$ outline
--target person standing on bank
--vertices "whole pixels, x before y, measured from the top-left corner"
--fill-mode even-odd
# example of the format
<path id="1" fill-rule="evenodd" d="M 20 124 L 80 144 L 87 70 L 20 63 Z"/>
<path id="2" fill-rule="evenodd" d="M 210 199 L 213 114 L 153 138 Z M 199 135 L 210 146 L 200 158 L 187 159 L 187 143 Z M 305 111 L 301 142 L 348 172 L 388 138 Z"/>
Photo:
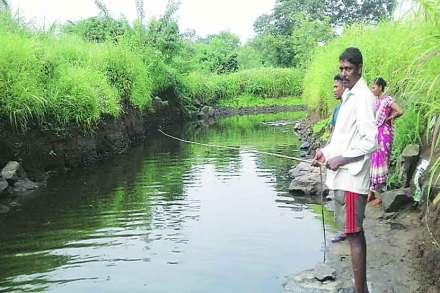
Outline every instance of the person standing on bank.
<path id="1" fill-rule="evenodd" d="M 345 90 L 345 88 L 343 84 L 343 78 L 341 74 L 337 74 L 334 78 L 333 88 L 333 92 L 335 99 L 339 102 L 336 106 L 333 112 L 330 125 L 330 140 L 336 124 L 338 114 L 341 104 L 342 96 Z"/>
<path id="2" fill-rule="evenodd" d="M 380 193 L 385 186 L 388 174 L 388 169 L 391 152 L 394 133 L 393 124 L 395 119 L 403 115 L 403 112 L 397 103 L 389 96 L 384 94 L 387 83 L 383 78 L 379 77 L 374 80 L 372 88 L 372 93 L 377 97 L 376 106 L 376 124 L 378 128 L 378 138 L 377 136 L 378 149 L 372 154 L 371 161 L 371 168 L 370 191 L 368 195 L 368 201 L 374 201 L 373 205 L 379 207 L 382 201 L 380 195 Z"/>
<path id="3" fill-rule="evenodd" d="M 333 112 L 330 125 L 330 134 L 329 143 L 331 139 L 334 129 L 336 125 L 337 117 L 341 106 L 342 98 L 345 88 L 343 84 L 343 76 L 339 73 L 334 76 L 333 88 L 333 92 L 334 96 L 338 103 Z M 337 233 L 331 240 L 332 243 L 340 242 L 346 239 L 345 229 L 341 233 Z M 335 211 L 339 214 L 343 214 L 343 205 L 338 203 L 334 206 L 339 210 Z M 344 226 L 339 222 L 339 228 Z M 339 220 L 341 217 L 339 215 Z"/>
<path id="4" fill-rule="evenodd" d="M 362 76 L 363 58 L 359 48 L 348 48 L 339 56 L 339 68 L 343 78 L 343 84 L 347 89 L 343 96 L 342 104 L 338 115 L 338 119 L 330 143 L 316 152 L 313 163 L 316 166 L 324 163 L 328 169 L 326 183 L 329 188 L 335 190 L 335 203 L 340 198 L 345 204 L 345 232 L 350 244 L 355 292 L 360 293 L 368 292 L 366 276 L 366 242 L 363 227 L 363 222 L 370 182 L 370 156 L 376 149 L 376 143 L 377 129 L 375 117 L 375 99 Z"/>

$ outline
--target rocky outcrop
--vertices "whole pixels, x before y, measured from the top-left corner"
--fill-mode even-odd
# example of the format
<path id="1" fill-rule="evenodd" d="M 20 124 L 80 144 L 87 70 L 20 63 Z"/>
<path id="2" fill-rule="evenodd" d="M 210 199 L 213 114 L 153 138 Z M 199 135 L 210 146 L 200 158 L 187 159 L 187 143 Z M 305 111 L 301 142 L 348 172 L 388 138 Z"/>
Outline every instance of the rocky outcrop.
<path id="1" fill-rule="evenodd" d="M 314 167 L 307 163 L 301 162 L 295 167 L 289 171 L 289 176 L 294 179 L 290 182 L 289 191 L 294 194 L 301 195 L 320 195 L 322 191 L 326 194 L 328 194 L 328 188 L 325 184 L 325 170 L 323 170 L 322 178 L 323 186 L 323 190 L 321 190 L 320 168 Z"/>
<path id="2" fill-rule="evenodd" d="M 11 161 L 1 170 L 0 183 L 0 194 L 7 192 L 5 191 L 10 191 L 14 193 L 22 193 L 33 190 L 37 189 L 38 185 L 32 181 L 27 177 L 26 173 L 22 167 L 21 164 L 15 161 Z"/>
<path id="3" fill-rule="evenodd" d="M 417 144 L 411 144 L 406 146 L 402 153 L 400 157 L 399 164 L 399 179 L 403 186 L 404 187 L 408 187 L 416 166 L 419 159 L 420 151 L 420 146 Z"/>
<path id="4" fill-rule="evenodd" d="M 21 166 L 18 162 L 14 161 L 9 161 L 6 165 L 2 170 L 1 172 L 1 176 L 6 180 L 11 183 L 14 183 L 21 179 L 26 177 L 26 174 Z"/>
<path id="5" fill-rule="evenodd" d="M 336 270 L 328 265 L 327 264 L 319 263 L 315 266 L 314 271 L 314 277 L 319 281 L 323 282 L 329 280 L 335 280 L 336 278 Z"/>
<path id="6" fill-rule="evenodd" d="M 299 292 L 306 293 L 331 293 L 354 292 L 351 288 L 347 288 L 343 281 L 335 280 L 336 276 L 336 270 L 332 268 L 325 264 L 318 264 L 314 270 L 307 270 L 296 275 L 289 277 L 284 285 L 284 293 L 295 293 Z M 317 278 L 318 275 L 322 280 L 322 281 Z"/>
<path id="7" fill-rule="evenodd" d="M 382 206 L 385 212 L 396 212 L 404 208 L 413 202 L 413 197 L 412 199 L 410 188 L 404 188 L 406 189 L 401 189 L 391 190 L 386 192 L 382 194 Z"/>

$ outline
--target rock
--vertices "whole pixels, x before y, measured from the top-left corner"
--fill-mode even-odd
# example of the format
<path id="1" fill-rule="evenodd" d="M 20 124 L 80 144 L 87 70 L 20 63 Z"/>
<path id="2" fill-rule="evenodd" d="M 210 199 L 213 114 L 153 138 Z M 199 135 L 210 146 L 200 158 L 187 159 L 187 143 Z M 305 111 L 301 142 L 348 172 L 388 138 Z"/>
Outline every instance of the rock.
<path id="1" fill-rule="evenodd" d="M 355 293 L 354 289 L 352 288 L 342 288 L 338 290 L 338 293 Z"/>
<path id="2" fill-rule="evenodd" d="M 406 226 L 400 223 L 395 222 L 391 222 L 389 223 L 390 225 L 391 230 L 406 230 Z"/>
<path id="3" fill-rule="evenodd" d="M 198 114 L 198 118 L 203 120 L 204 119 L 208 119 L 213 117 L 214 115 L 214 109 L 211 107 L 206 105 L 201 108 L 199 113 Z"/>
<path id="4" fill-rule="evenodd" d="M 300 146 L 300 150 L 306 151 L 307 150 L 310 148 L 310 143 L 306 141 L 307 142 L 305 142 Z"/>
<path id="5" fill-rule="evenodd" d="M 286 293 L 338 293 L 341 289 L 345 287 L 342 281 L 328 281 L 322 282 L 317 280 L 314 276 L 314 270 L 307 270 L 296 275 L 289 277 L 286 282 L 283 286 L 284 288 L 283 292 Z"/>
<path id="6" fill-rule="evenodd" d="M 322 191 L 321 189 L 321 185 L 319 177 L 319 175 L 313 174 L 306 174 L 308 175 L 299 176 L 294 178 L 291 182 L 289 186 L 289 191 L 293 193 L 298 193 L 304 195 L 320 195 L 323 190 L 324 196 L 325 195 L 328 194 L 329 189 L 328 188 L 324 183 Z"/>
<path id="7" fill-rule="evenodd" d="M 325 264 L 320 263 L 316 265 L 314 269 L 314 277 L 318 280 L 322 282 L 326 281 L 327 280 L 335 280 L 336 278 L 336 270 L 333 268 Z"/>
<path id="8" fill-rule="evenodd" d="M 318 176 L 319 174 L 319 169 L 317 168 L 312 167 L 310 164 L 304 162 L 300 162 L 300 163 L 290 170 L 289 171 L 288 173 L 290 178 L 293 178 L 307 174 L 311 172 L 315 172 L 315 169 L 318 169 Z"/>
<path id="9" fill-rule="evenodd" d="M 24 192 L 37 189 L 38 187 L 38 185 L 32 181 L 27 178 L 19 180 L 13 185 L 13 191 L 16 192 L 21 193 L 19 192 Z"/>
<path id="10" fill-rule="evenodd" d="M 384 213 L 383 218 L 385 220 L 391 220 L 397 218 L 397 216 L 400 214 L 397 212 L 387 212 L 389 213 Z"/>
<path id="11" fill-rule="evenodd" d="M 417 144 L 411 144 L 406 146 L 402 153 L 400 157 L 399 166 L 399 179 L 402 183 L 404 187 L 409 186 L 409 183 L 417 164 L 419 158 L 420 150 L 420 146 Z"/>
<path id="12" fill-rule="evenodd" d="M 23 169 L 19 163 L 15 161 L 11 161 L 7 163 L 7 165 L 2 169 L 1 173 L 2 177 L 8 181 L 13 182 L 15 182 L 21 178 L 25 178 L 27 176 L 26 175 Z"/>
<path id="13" fill-rule="evenodd" d="M 290 182 L 289 191 L 293 193 L 297 193 L 305 195 L 321 195 L 321 188 L 320 173 L 319 168 L 313 167 L 307 163 L 299 163 L 297 166 L 289 171 L 289 176 L 294 179 Z M 324 195 L 328 194 L 329 189 L 325 184 L 325 173 L 323 169 L 323 181 L 324 185 L 323 187 Z"/>
<path id="14" fill-rule="evenodd" d="M 7 181 L 4 178 L 0 177 L 0 194 L 7 189 L 9 185 Z"/>
<path id="15" fill-rule="evenodd" d="M 403 189 L 391 190 L 383 193 L 382 196 L 382 206 L 385 212 L 396 212 L 400 210 L 409 204 L 413 202 L 413 198 L 410 195 L 410 190 L 409 188 L 405 188 Z"/>

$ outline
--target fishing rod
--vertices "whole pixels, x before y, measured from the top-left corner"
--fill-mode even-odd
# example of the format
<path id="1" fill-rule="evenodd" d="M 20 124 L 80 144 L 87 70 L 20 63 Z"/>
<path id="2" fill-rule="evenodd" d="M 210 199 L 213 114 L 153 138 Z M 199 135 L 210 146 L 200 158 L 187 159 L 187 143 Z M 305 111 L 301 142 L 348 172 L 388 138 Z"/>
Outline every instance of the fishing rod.
<path id="1" fill-rule="evenodd" d="M 319 164 L 320 176 L 321 198 L 321 205 L 322 225 L 323 229 L 324 251 L 323 262 L 327 261 L 326 260 L 326 230 L 325 226 L 324 207 L 324 201 L 323 203 L 324 196 L 323 179 L 322 172 L 323 174 L 322 168 L 323 164 Z M 166 133 L 160 129 L 158 130 L 161 134 L 175 140 L 189 144 L 193 144 L 198 145 L 209 147 L 226 149 L 235 150 L 242 150 L 238 147 L 234 147 L 226 146 L 211 144 L 207 144 L 191 141 L 179 138 Z M 300 162 L 311 164 L 314 162 L 312 160 L 308 160 L 301 158 L 283 155 L 275 153 L 253 150 L 247 150 L 247 151 L 260 154 L 263 154 L 275 157 L 293 160 Z"/>

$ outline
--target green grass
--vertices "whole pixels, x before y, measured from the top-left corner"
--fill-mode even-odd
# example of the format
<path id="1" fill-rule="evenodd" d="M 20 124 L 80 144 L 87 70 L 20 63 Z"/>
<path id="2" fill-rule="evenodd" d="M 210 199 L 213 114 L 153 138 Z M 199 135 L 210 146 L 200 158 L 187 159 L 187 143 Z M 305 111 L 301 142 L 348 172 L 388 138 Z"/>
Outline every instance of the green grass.
<path id="1" fill-rule="evenodd" d="M 304 104 L 301 98 L 295 97 L 271 98 L 266 98 L 256 97 L 248 94 L 244 94 L 236 98 L 221 100 L 218 104 L 220 107 L 237 109 L 241 108 L 254 107 L 277 106 L 295 106 Z"/>
<path id="2" fill-rule="evenodd" d="M 196 72 L 192 72 L 184 78 L 184 83 L 186 91 L 185 94 L 192 99 L 204 103 L 214 104 L 219 103 L 224 100 L 231 100 L 243 95 L 265 98 L 276 98 L 290 96 L 301 96 L 301 90 L 302 73 L 297 69 L 267 68 L 244 70 L 236 73 L 219 75 Z"/>

